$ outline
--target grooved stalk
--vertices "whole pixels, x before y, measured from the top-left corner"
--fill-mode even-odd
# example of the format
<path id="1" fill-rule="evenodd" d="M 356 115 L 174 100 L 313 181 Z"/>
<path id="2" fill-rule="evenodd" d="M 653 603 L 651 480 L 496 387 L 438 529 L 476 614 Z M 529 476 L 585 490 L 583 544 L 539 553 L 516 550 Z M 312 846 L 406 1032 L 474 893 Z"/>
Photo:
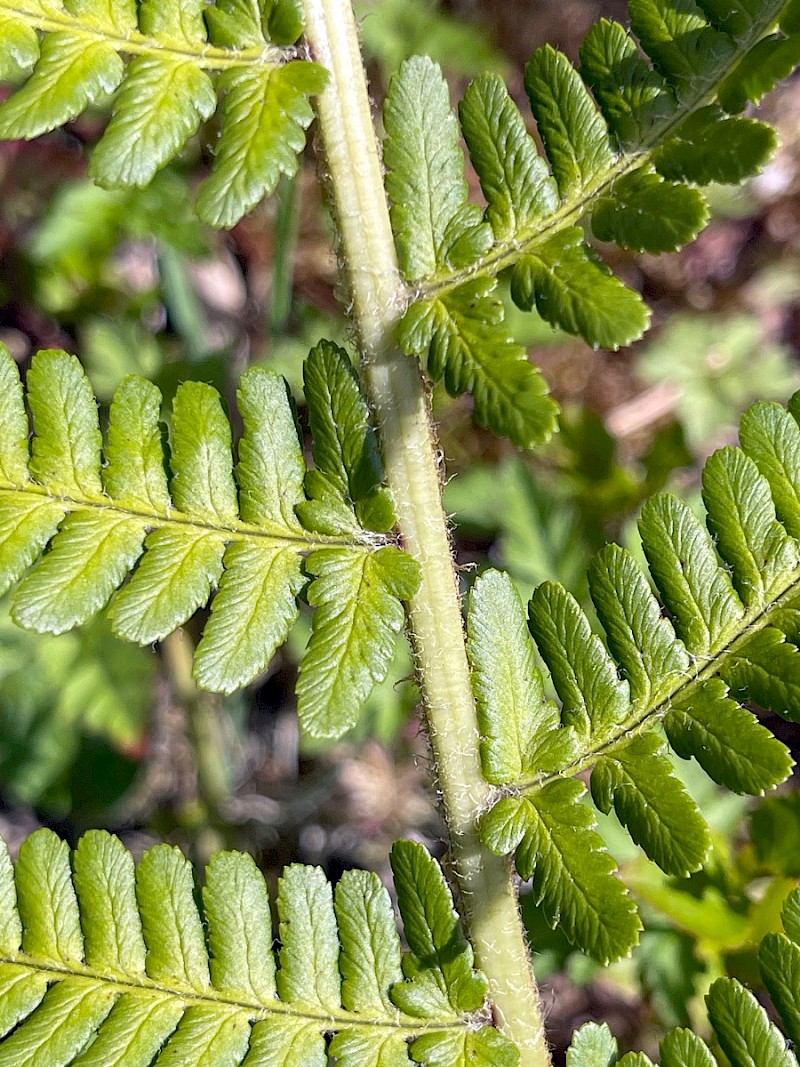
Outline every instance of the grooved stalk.
<path id="1" fill-rule="evenodd" d="M 422 568 L 422 585 L 410 605 L 411 627 L 423 687 L 430 741 L 442 797 L 463 913 L 478 964 L 488 976 L 497 1025 L 520 1046 L 523 1067 L 548 1067 L 551 1061 L 545 1040 L 538 996 L 507 861 L 491 855 L 479 842 L 475 822 L 487 800 L 488 787 L 481 774 L 475 709 L 470 684 L 461 613 L 445 515 L 442 510 L 440 468 L 425 392 L 416 361 L 403 356 L 392 343 L 392 333 L 405 303 L 405 288 L 399 275 L 359 44 L 350 0 L 305 0 L 306 36 L 314 58 L 328 69 L 331 83 L 317 101 L 320 130 L 356 328 L 404 544 Z"/>

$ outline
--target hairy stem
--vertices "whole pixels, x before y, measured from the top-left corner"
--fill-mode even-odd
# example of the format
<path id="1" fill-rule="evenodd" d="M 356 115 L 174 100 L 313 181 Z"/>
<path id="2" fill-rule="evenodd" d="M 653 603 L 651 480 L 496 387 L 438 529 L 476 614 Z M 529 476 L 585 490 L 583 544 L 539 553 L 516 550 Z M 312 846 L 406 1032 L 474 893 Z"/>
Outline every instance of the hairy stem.
<path id="1" fill-rule="evenodd" d="M 417 362 L 401 354 L 392 343 L 393 330 L 403 309 L 404 289 L 398 270 L 360 50 L 350 0 L 305 0 L 307 39 L 316 59 L 330 71 L 330 83 L 318 101 L 319 125 L 356 327 L 405 548 L 420 562 L 423 576 L 420 590 L 410 605 L 411 625 L 426 704 L 428 726 L 465 920 L 478 963 L 488 976 L 496 1022 L 521 1047 L 523 1067 L 546 1067 L 551 1062 L 545 1041 L 538 996 L 507 862 L 489 854 L 479 842 L 475 820 L 486 805 L 488 787 L 480 771 L 477 725 L 464 642 L 463 625 L 445 515 L 442 510 L 440 468 L 426 397 Z"/>

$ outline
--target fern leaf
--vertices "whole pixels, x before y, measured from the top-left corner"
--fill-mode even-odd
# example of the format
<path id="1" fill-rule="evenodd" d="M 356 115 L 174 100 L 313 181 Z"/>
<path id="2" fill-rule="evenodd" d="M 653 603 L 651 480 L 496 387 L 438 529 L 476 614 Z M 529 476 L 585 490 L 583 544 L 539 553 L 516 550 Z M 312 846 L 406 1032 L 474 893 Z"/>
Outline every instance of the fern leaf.
<path id="1" fill-rule="evenodd" d="M 454 1034 L 441 1034 L 431 1033 L 424 1035 L 414 1043 L 413 1052 L 415 1059 L 429 1067 L 448 1067 L 452 1064 L 467 1063 L 476 1067 L 516 1067 L 519 1061 L 519 1052 L 501 1037 L 496 1031 L 485 1028 L 479 1031 Z"/>
<path id="2" fill-rule="evenodd" d="M 767 627 L 742 642 L 723 671 L 724 677 L 734 692 L 746 692 L 752 700 L 764 707 L 776 710 L 786 718 L 795 721 L 800 721 L 800 651 L 778 628 Z"/>
<path id="3" fill-rule="evenodd" d="M 722 555 L 732 565 L 732 577 L 738 596 L 747 608 L 765 604 L 783 575 L 797 564 L 797 546 L 777 520 L 768 484 L 750 458 L 737 449 L 725 448 L 715 453 L 708 461 L 703 472 L 704 499 L 708 513 L 708 527 Z"/>
<path id="4" fill-rule="evenodd" d="M 525 69 L 525 85 L 561 198 L 565 199 L 590 184 L 599 172 L 611 165 L 613 154 L 606 123 L 594 103 L 582 79 L 563 54 L 547 45 L 537 51 Z"/>
<path id="5" fill-rule="evenodd" d="M 788 1048 L 780 1031 L 770 1022 L 764 1009 L 750 992 L 734 979 L 720 977 L 712 985 L 706 997 L 709 1018 L 722 1048 L 733 1067 L 756 1067 L 760 1064 L 768 1064 L 773 1067 L 796 1067 L 797 1061 Z"/>
<path id="6" fill-rule="evenodd" d="M 800 1044 L 800 950 L 800 929 L 792 912 L 800 913 L 800 892 L 794 891 L 785 902 L 782 916 L 785 933 L 770 933 L 763 939 L 759 948 L 759 966 L 766 986 L 779 1013 L 786 1033 L 796 1047 Z"/>
<path id="7" fill-rule="evenodd" d="M 281 175 L 294 176 L 298 166 L 298 156 L 305 144 L 305 131 L 314 117 L 308 97 L 318 94 L 325 86 L 325 72 L 320 66 L 304 61 L 296 60 L 265 73 L 259 70 L 230 71 L 220 79 L 225 95 L 222 108 L 222 132 L 216 147 L 214 171 L 201 188 L 197 201 L 197 211 L 201 218 L 213 226 L 230 228 L 274 190 Z"/>
<path id="8" fill-rule="evenodd" d="M 209 74 L 189 59 L 158 55 L 139 55 L 130 62 L 124 84 L 115 98 L 110 122 L 102 139 L 92 157 L 91 172 L 99 185 L 110 187 L 133 185 L 144 186 L 151 180 L 156 171 L 177 154 L 197 131 L 201 123 L 214 113 L 216 106 L 215 90 Z M 175 52 L 196 52 L 208 43 L 201 11 L 188 9 L 176 3 L 159 3 L 155 0 L 144 0 L 139 9 L 139 23 L 143 34 Z M 131 11 L 125 30 L 129 34 L 137 30 L 135 13 Z"/>
<path id="9" fill-rule="evenodd" d="M 757 103 L 782 80 L 790 74 L 800 61 L 800 36 L 785 37 L 781 34 L 772 34 L 760 41 L 740 62 L 720 86 L 719 100 L 728 112 L 742 112 L 749 102 Z"/>
<path id="10" fill-rule="evenodd" d="M 437 66 L 425 57 L 412 57 L 391 80 L 383 116 L 389 136 L 385 146 L 388 191 L 401 266 L 409 281 L 427 278 L 444 269 L 470 266 L 486 251 L 492 240 L 491 228 L 481 219 L 481 210 L 467 202 L 464 161 L 458 141 L 458 124 L 450 108 L 448 87 Z M 470 390 L 474 393 L 476 418 L 525 447 L 544 440 L 554 431 L 556 408 L 538 371 L 528 362 L 524 350 L 513 342 L 504 326 L 504 312 L 500 302 L 491 298 L 495 283 L 487 280 L 466 286 L 446 299 L 432 299 L 416 305 L 401 327 L 399 342 L 407 353 L 428 352 L 428 371 L 443 382 L 452 396 Z M 519 200 L 525 190 L 517 188 L 512 195 Z"/>
<path id="11" fill-rule="evenodd" d="M 340 495 L 351 502 L 361 524 L 367 528 L 380 532 L 390 529 L 395 523 L 394 509 L 388 492 L 382 485 L 385 475 L 374 429 L 371 424 L 368 405 L 346 353 L 336 345 L 324 341 L 312 350 L 304 366 L 304 383 L 314 446 L 313 456 L 317 471 L 322 473 Z"/>
<path id="12" fill-rule="evenodd" d="M 631 0 L 629 7 L 632 29 L 644 50 L 651 58 L 655 67 L 673 89 L 679 101 L 697 94 L 697 81 L 717 74 L 731 62 L 736 50 L 734 38 L 711 26 L 702 9 L 692 0 L 680 0 L 676 3 L 666 3 L 662 0 Z"/>
<path id="13" fill-rule="evenodd" d="M 535 648 L 527 631 L 522 604 L 507 575 L 497 571 L 489 571 L 476 581 L 470 600 L 468 645 L 481 739 L 481 758 L 484 776 L 495 785 L 508 785 L 531 777 L 538 771 L 556 771 L 567 765 L 576 754 L 577 740 L 573 729 L 559 730 L 560 720 L 557 706 L 545 698 L 543 681 L 535 660 Z"/>
<path id="14" fill-rule="evenodd" d="M 664 725 L 670 744 L 678 755 L 686 759 L 693 757 L 713 780 L 737 793 L 759 795 L 784 778 L 790 772 L 786 749 L 754 719 L 753 715 L 728 695 L 728 688 L 723 680 L 715 677 L 692 688 L 691 694 L 673 701 L 664 719 Z"/>
<path id="15" fill-rule="evenodd" d="M 326 75 L 320 66 L 298 58 L 292 46 L 302 31 L 301 12 L 294 0 L 268 5 L 269 13 L 254 0 L 220 0 L 212 8 L 196 0 L 145 0 L 139 5 L 91 0 L 66 6 L 33 0 L 23 5 L 0 4 L 0 77 L 33 67 L 29 78 L 0 108 L 0 138 L 34 137 L 66 123 L 114 92 L 111 119 L 92 156 L 89 170 L 100 186 L 146 186 L 158 170 L 175 157 L 215 110 L 222 93 L 221 124 L 213 172 L 201 188 L 196 205 L 200 216 L 212 225 L 230 227 L 273 190 L 281 174 L 293 175 L 312 115 L 307 99 L 323 89 Z"/>
<path id="16" fill-rule="evenodd" d="M 675 101 L 664 80 L 646 61 L 631 36 L 620 23 L 601 18 L 589 31 L 580 48 L 581 73 L 594 95 L 618 144 L 626 148 L 645 142 L 658 123 L 672 115 L 675 110 Z"/>
<path id="17" fill-rule="evenodd" d="M 191 866 L 178 850 L 162 844 L 147 852 L 137 867 L 118 839 L 93 830 L 78 843 L 71 870 L 69 848 L 46 829 L 24 842 L 15 871 L 3 843 L 0 851 L 0 1064 L 45 1067 L 146 1067 L 155 1060 L 232 1067 L 248 1063 L 325 1065 L 329 1050 L 350 1067 L 393 1067 L 414 1062 L 465 1067 L 469 1064 L 516 1066 L 519 1052 L 497 1032 L 480 1025 L 472 1013 L 482 1007 L 487 982 L 474 968 L 440 869 L 419 844 L 397 843 L 394 855 L 398 900 L 411 948 L 402 963 L 400 940 L 388 893 L 374 874 L 347 871 L 334 894 L 319 868 L 291 866 L 280 880 L 277 901 L 280 928 L 279 971 L 273 949 L 270 903 L 264 880 L 249 855 L 221 852 L 208 867 L 202 895 L 208 934 L 198 913 Z"/>
<path id="18" fill-rule="evenodd" d="M 567 1054 L 567 1067 L 613 1067 L 616 1062 L 617 1050 L 617 1043 L 606 1024 L 587 1023 L 576 1031 Z"/>
<path id="19" fill-rule="evenodd" d="M 653 154 L 653 161 L 657 171 L 666 178 L 676 181 L 688 181 L 703 185 L 713 182 L 737 184 L 763 167 L 775 149 L 777 140 L 773 129 L 756 120 L 727 115 L 716 105 L 710 105 L 697 111 L 680 125 L 673 136 L 667 138 Z"/>
<path id="20" fill-rule="evenodd" d="M 35 30 L 23 21 L 2 12 L 0 16 L 0 38 L 3 42 L 3 48 L 0 52 L 0 80 L 15 80 L 34 65 L 39 56 L 39 42 Z"/>
<path id="21" fill-rule="evenodd" d="M 651 733 L 636 738 L 615 750 L 613 755 L 601 756 L 591 776 L 591 793 L 600 811 L 608 813 L 613 806 L 620 821 L 628 830 L 634 842 L 640 844 L 649 857 L 667 873 L 681 875 L 698 869 L 703 863 L 710 847 L 710 832 L 697 806 L 673 773 L 662 742 Z"/>
<path id="22" fill-rule="evenodd" d="M 404 899 L 404 932 L 410 949 L 401 962 L 406 982 L 393 988 L 393 1001 L 403 1010 L 418 1017 L 433 1017 L 444 1012 L 465 1012 L 477 1010 L 483 1003 L 487 989 L 485 977 L 474 969 L 472 949 L 463 936 L 450 894 L 439 867 L 422 846 L 413 842 L 396 842 L 391 851 L 392 871 L 399 896 Z"/>
<path id="23" fill-rule="evenodd" d="M 637 940 L 640 924 L 636 908 L 622 884 L 614 875 L 616 865 L 596 829 L 591 809 L 579 802 L 586 791 L 581 782 L 561 779 L 525 796 L 504 797 L 481 819 L 481 837 L 489 848 L 498 855 L 515 851 L 516 865 L 521 877 L 532 880 L 534 901 L 542 906 L 544 916 L 552 926 L 558 925 L 570 939 L 600 962 L 606 962 L 627 953 Z"/>
<path id="24" fill-rule="evenodd" d="M 554 429 L 557 406 L 547 394 L 547 385 L 538 370 L 529 363 L 524 349 L 509 338 L 503 326 L 504 311 L 500 301 L 491 297 L 496 285 L 490 280 L 477 280 L 442 299 L 416 304 L 403 321 L 398 336 L 401 345 L 408 353 L 428 349 L 428 370 L 435 379 L 442 379 L 449 394 L 457 396 L 469 390 L 473 394 L 475 419 L 483 425 L 490 426 L 521 447 L 529 447 L 548 438 Z"/>
<path id="25" fill-rule="evenodd" d="M 599 240 L 615 243 L 621 247 L 658 254 L 675 250 L 690 242 L 705 227 L 709 214 L 704 197 L 697 189 L 665 180 L 658 174 L 642 169 L 621 178 L 611 186 L 610 195 L 599 198 L 592 214 L 592 229 Z"/>
<path id="26" fill-rule="evenodd" d="M 711 839 L 699 809 L 672 772 L 659 727 L 678 757 L 696 759 L 710 777 L 735 792 L 760 794 L 784 781 L 794 765 L 789 752 L 744 705 L 750 701 L 800 722 L 800 639 L 798 530 L 800 517 L 800 399 L 793 397 L 788 409 L 757 403 L 742 417 L 742 448 L 722 448 L 708 460 L 702 479 L 707 525 L 673 496 L 661 493 L 645 505 L 639 526 L 655 589 L 668 614 L 665 618 L 645 575 L 626 551 L 608 545 L 590 565 L 590 594 L 607 643 L 593 632 L 587 615 L 563 587 L 548 581 L 535 590 L 529 609 L 529 627 L 562 705 L 558 714 L 545 699 L 532 648 L 521 629 L 521 605 L 510 582 L 490 573 L 476 583 L 469 612 L 469 649 L 481 731 L 484 776 L 503 791 L 479 824 L 483 841 L 497 854 L 514 852 L 519 873 L 530 879 L 549 919 L 581 947 L 602 959 L 628 951 L 636 934 L 635 913 L 623 922 L 629 904 L 595 829 L 591 811 L 576 804 L 586 789 L 575 777 L 591 770 L 591 796 L 600 811 L 614 811 L 633 839 L 668 874 L 687 874 L 702 865 Z M 617 902 L 608 930 L 597 902 L 604 892 Z"/>
<path id="27" fill-rule="evenodd" d="M 653 576 L 674 621 L 676 631 L 691 655 L 704 656 L 717 650 L 724 640 L 724 632 L 730 621 L 742 618 L 743 608 L 729 576 L 720 564 L 709 533 L 684 503 L 666 493 L 650 500 L 643 511 L 640 523 L 642 543 Z"/>
<path id="28" fill-rule="evenodd" d="M 660 1043 L 661 1063 L 662 1067 L 717 1067 L 716 1061 L 705 1043 L 696 1035 L 686 1029 L 675 1029 Z"/>
<path id="29" fill-rule="evenodd" d="M 51 350 L 36 357 L 28 376 L 28 398 L 35 430 L 29 457 L 24 400 L 15 365 L 5 349 L 0 354 L 3 418 L 0 440 L 0 581 L 4 589 L 19 582 L 12 613 L 19 625 L 57 634 L 86 621 L 106 606 L 116 634 L 144 645 L 162 639 L 213 597 L 212 611 L 196 653 L 195 676 L 202 686 L 227 693 L 247 683 L 265 668 L 297 616 L 296 598 L 306 586 L 306 569 L 315 576 L 308 598 L 319 606 L 301 679 L 301 713 L 306 729 L 332 737 L 354 725 L 374 683 L 385 676 L 404 613 L 401 601 L 414 594 L 418 577 L 416 563 L 360 523 L 359 516 L 386 530 L 394 516 L 365 402 L 350 371 L 347 386 L 315 399 L 313 421 L 322 443 L 314 450 L 323 469 L 307 473 L 285 381 L 270 372 L 254 368 L 243 378 L 238 395 L 244 430 L 234 470 L 231 429 L 217 392 L 203 383 L 187 382 L 176 393 L 171 426 L 169 480 L 166 474 L 158 389 L 134 377 L 123 380 L 112 402 L 105 450 L 99 427 L 97 407 L 86 377 L 76 359 Z M 313 473 L 327 485 L 329 521 L 324 534 L 306 523 L 304 479 Z M 331 460 L 330 430 L 345 405 L 343 453 Z M 345 367 L 346 354 L 328 345 L 329 370 Z"/>
<path id="30" fill-rule="evenodd" d="M 449 90 L 439 68 L 427 57 L 415 56 L 405 62 L 391 81 L 384 110 L 384 120 L 388 136 L 385 148 L 385 161 L 388 169 L 387 190 L 392 203 L 391 213 L 402 271 L 411 282 L 429 277 L 442 267 L 469 265 L 486 251 L 491 241 L 491 231 L 481 220 L 481 211 L 474 205 L 468 205 L 463 156 L 460 149 L 458 124 L 450 107 Z"/>
<path id="31" fill-rule="evenodd" d="M 391 545 L 372 553 L 353 554 L 337 549 L 322 549 L 310 554 L 306 565 L 309 572 L 316 576 L 308 591 L 309 603 L 316 607 L 308 649 L 300 668 L 298 687 L 298 712 L 305 727 L 313 736 L 328 737 L 340 736 L 358 722 L 358 712 L 375 683 L 384 678 L 394 652 L 396 635 L 402 627 L 405 618 L 401 601 L 411 598 L 418 585 L 418 570 L 415 562 Z"/>
<path id="32" fill-rule="evenodd" d="M 562 701 L 562 718 L 582 735 L 591 734 L 599 738 L 608 736 L 626 717 L 629 706 L 629 692 L 627 683 L 619 678 L 616 667 L 597 636 L 592 634 L 588 620 L 573 597 L 555 583 L 543 583 L 536 591 L 530 606 L 531 629 L 540 651 L 550 671 L 558 694 Z M 577 647 L 584 649 L 584 654 L 575 661 L 570 653 Z"/>
<path id="33" fill-rule="evenodd" d="M 607 636 L 609 649 L 622 667 L 630 689 L 631 700 L 641 707 L 656 702 L 673 687 L 676 679 L 689 669 L 690 660 L 683 646 L 675 640 L 675 633 L 669 621 L 665 619 L 644 575 L 629 554 L 615 545 L 608 545 L 596 555 L 589 568 L 589 580 L 592 599 Z"/>
<path id="34" fill-rule="evenodd" d="M 638 295 L 624 285 L 605 265 L 595 252 L 586 245 L 583 232 L 579 227 L 569 227 L 518 259 L 511 276 L 511 292 L 516 304 L 524 310 L 535 308 L 546 321 L 568 332 L 581 335 L 591 345 L 616 349 L 640 337 L 649 323 L 649 312 Z"/>
<path id="35" fill-rule="evenodd" d="M 401 948 L 389 899 L 376 879 L 364 871 L 346 871 L 336 885 L 335 906 L 341 944 L 342 1002 L 347 1010 L 362 1013 L 377 1012 L 392 1012 L 394 1007 L 389 992 L 403 977 L 401 967 Z M 369 932 L 368 939 L 363 936 L 364 930 Z"/>
<path id="36" fill-rule="evenodd" d="M 706 997 L 709 1019 L 718 1045 L 732 1067 L 798 1067 L 792 1047 L 800 1022 L 800 946 L 797 916 L 800 912 L 800 890 L 794 890 L 785 901 L 782 915 L 785 933 L 769 933 L 762 940 L 759 951 L 759 963 L 773 1002 L 789 1037 L 788 1042 L 756 998 L 736 980 L 721 977 L 713 983 Z M 617 1044 L 607 1028 L 588 1022 L 576 1032 L 566 1058 L 569 1067 L 653 1067 L 652 1061 L 642 1053 L 628 1053 L 618 1060 Z M 670 1032 L 660 1043 L 660 1067 L 717 1067 L 717 1060 L 703 1040 L 689 1030 L 679 1028 Z"/>
<path id="37" fill-rule="evenodd" d="M 478 78 L 469 86 L 459 107 L 459 114 L 465 139 L 487 201 L 486 216 L 496 241 L 510 237 L 520 228 L 545 218 L 555 211 L 558 201 L 558 189 L 526 128 L 523 118 L 499 76 L 486 74 Z"/>
<path id="38" fill-rule="evenodd" d="M 88 48 L 84 39 L 63 31 L 51 35 L 43 42 L 34 72 L 22 88 L 0 107 L 0 138 L 32 138 L 59 127 L 82 113 L 86 108 L 117 88 L 125 74 L 122 62 L 112 47 L 101 42 L 93 42 Z"/>
<path id="39" fill-rule="evenodd" d="M 398 335 L 404 350 L 425 357 L 428 371 L 452 392 L 474 391 L 477 418 L 518 444 L 535 444 L 554 429 L 534 376 L 529 371 L 486 301 L 498 272 L 511 267 L 511 295 L 520 308 L 537 310 L 547 321 L 596 345 L 615 349 L 640 337 L 650 320 L 640 296 L 617 279 L 588 244 L 581 220 L 588 221 L 598 239 L 655 254 L 680 248 L 695 237 L 708 221 L 708 207 L 699 186 L 713 181 L 736 183 L 764 167 L 776 144 L 775 132 L 763 122 L 726 113 L 762 96 L 797 63 L 799 33 L 790 18 L 773 37 L 764 36 L 788 7 L 784 0 L 770 0 L 731 12 L 686 0 L 630 0 L 632 34 L 617 23 L 602 19 L 589 33 L 581 49 L 581 72 L 549 45 L 537 51 L 526 68 L 525 83 L 544 152 L 540 157 L 521 114 L 498 77 L 482 75 L 469 87 L 459 108 L 462 131 L 487 204 L 483 214 L 468 200 L 456 121 L 441 72 L 429 59 L 415 58 L 403 64 L 391 82 L 384 110 L 386 181 L 401 270 L 409 284 L 411 301 Z M 513 384 L 513 390 L 487 389 L 484 375 L 491 364 Z M 479 305 L 481 321 L 493 327 L 474 328 Z"/>

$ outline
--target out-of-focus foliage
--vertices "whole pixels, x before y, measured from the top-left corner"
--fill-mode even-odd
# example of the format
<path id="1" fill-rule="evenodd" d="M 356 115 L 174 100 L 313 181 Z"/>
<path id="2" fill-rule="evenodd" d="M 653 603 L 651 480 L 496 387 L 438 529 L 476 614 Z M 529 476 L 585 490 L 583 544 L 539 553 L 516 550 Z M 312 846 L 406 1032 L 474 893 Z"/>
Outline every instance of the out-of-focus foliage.
<path id="1" fill-rule="evenodd" d="M 438 0 L 357 0 L 354 7 L 361 20 L 361 37 L 366 55 L 378 62 L 385 77 L 394 72 L 404 60 L 415 54 L 428 55 L 446 69 L 455 73 L 474 75 L 488 69 L 501 73 L 507 70 L 508 62 L 487 36 L 485 30 L 461 20 L 441 8 Z"/>
<path id="2" fill-rule="evenodd" d="M 17 627 L 10 619 L 5 602 L 0 615 L 0 788 L 19 803 L 33 804 L 63 817 L 73 810 L 77 819 L 85 819 L 90 811 L 100 812 L 129 786 L 137 757 L 142 755 L 146 743 L 149 714 L 154 698 L 153 683 L 156 665 L 154 654 L 116 639 L 101 619 L 69 634 L 50 636 L 33 635 Z M 90 781 L 81 780 L 89 768 L 88 760 L 93 764 Z"/>
<path id="3" fill-rule="evenodd" d="M 689 444 L 698 454 L 711 443 L 723 443 L 735 433 L 735 415 L 754 399 L 779 400 L 790 394 L 800 382 L 800 371 L 792 362 L 787 347 L 765 339 L 762 326 L 752 315 L 684 315 L 674 317 L 655 340 L 643 349 L 637 365 L 638 372 L 644 380 L 654 385 L 672 385 L 675 389 L 675 413 L 682 424 Z"/>

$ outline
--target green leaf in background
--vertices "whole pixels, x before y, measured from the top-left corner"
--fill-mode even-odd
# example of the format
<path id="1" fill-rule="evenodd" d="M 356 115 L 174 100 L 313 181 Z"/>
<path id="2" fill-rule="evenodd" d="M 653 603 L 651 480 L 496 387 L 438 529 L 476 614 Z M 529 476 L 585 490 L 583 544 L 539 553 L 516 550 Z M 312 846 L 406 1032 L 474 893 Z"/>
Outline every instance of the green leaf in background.
<path id="1" fill-rule="evenodd" d="M 361 24 L 361 40 L 365 53 L 378 61 L 387 79 L 405 60 L 416 54 L 426 54 L 446 69 L 458 73 L 473 75 L 489 69 L 502 72 L 507 64 L 506 58 L 487 38 L 484 26 L 473 26 L 441 9 L 438 0 L 357 0 L 354 7 Z"/>
<path id="2" fill-rule="evenodd" d="M 65 781 L 87 737 L 101 738 L 121 754 L 136 752 L 143 742 L 153 695 L 156 660 L 152 652 L 134 647 L 113 637 L 105 623 L 98 619 L 80 630 L 56 637 L 30 634 L 13 625 L 5 608 L 0 618 L 1 647 L 0 652 L 0 775 L 6 788 L 22 802 L 69 807 Z M 123 779 L 117 788 L 124 789 L 128 783 Z"/>
<path id="3" fill-rule="evenodd" d="M 734 431 L 735 414 L 757 397 L 765 399 L 783 398 L 798 386 L 798 374 L 791 366 L 786 348 L 766 342 L 757 319 L 742 315 L 725 318 L 714 316 L 682 315 L 674 318 L 656 339 L 640 355 L 636 370 L 649 383 L 673 383 L 676 391 L 675 410 L 684 427 L 688 442 L 696 452 Z"/>
<path id="4" fill-rule="evenodd" d="M 445 506 L 448 513 L 455 512 L 459 527 L 496 533 L 499 539 L 497 550 L 500 560 L 521 590 L 528 590 L 553 577 L 577 596 L 584 587 L 588 552 L 581 542 L 578 514 L 569 498 L 555 493 L 535 474 L 521 457 L 511 457 L 492 467 L 474 465 L 449 481 L 445 488 Z"/>
<path id="5" fill-rule="evenodd" d="M 800 793 L 790 793 L 783 796 L 766 798 L 751 814 L 751 836 L 756 857 L 760 863 L 777 873 L 800 879 Z"/>

